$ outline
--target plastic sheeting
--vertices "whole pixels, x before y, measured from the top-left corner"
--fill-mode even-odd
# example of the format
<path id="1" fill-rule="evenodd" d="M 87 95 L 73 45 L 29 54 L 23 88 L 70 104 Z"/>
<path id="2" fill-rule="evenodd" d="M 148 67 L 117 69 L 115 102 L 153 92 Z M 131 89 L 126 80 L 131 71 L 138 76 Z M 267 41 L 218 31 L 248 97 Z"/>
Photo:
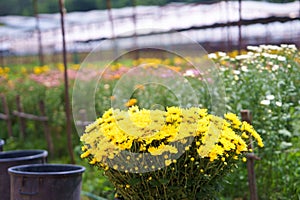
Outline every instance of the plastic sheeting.
<path id="1" fill-rule="evenodd" d="M 117 9 L 112 9 L 113 23 L 114 29 L 111 28 L 107 10 L 96 10 L 85 12 L 77 12 L 67 13 L 65 18 L 66 30 L 66 38 L 68 45 L 70 51 L 87 51 L 94 47 L 85 45 L 88 41 L 105 39 L 107 38 L 129 36 L 154 32 L 163 32 L 185 28 L 207 26 L 219 23 L 235 22 L 239 20 L 238 5 L 238 1 L 230 1 L 226 2 L 222 1 L 214 4 L 192 4 L 174 3 L 163 6 L 138 6 L 134 8 L 128 7 Z M 14 16 L 4 16 L 0 18 L 0 23 L 4 25 L 0 27 L 0 50 L 9 49 L 13 52 L 22 54 L 31 53 L 36 53 L 38 50 L 36 24 L 36 20 L 34 17 Z M 291 3 L 279 4 L 265 2 L 249 1 L 242 1 L 242 19 L 250 20 L 259 18 L 280 17 L 299 18 L 300 3 L 296 1 Z M 263 37 L 272 41 L 278 39 L 298 38 L 300 34 L 300 27 L 299 20 L 282 23 L 276 22 L 267 25 L 257 24 L 247 26 L 243 26 L 242 31 L 243 38 L 254 38 Z M 56 52 L 61 50 L 60 44 L 61 40 L 59 14 L 39 14 L 39 26 L 42 36 L 42 42 L 46 52 Z M 215 42 L 227 40 L 236 41 L 238 37 L 238 31 L 237 27 L 231 27 L 227 28 L 213 28 L 194 31 L 195 30 L 187 31 L 184 33 L 198 42 Z M 122 39 L 123 43 L 119 45 L 125 47 L 133 44 L 128 40 Z M 163 42 L 167 43 L 170 42 L 170 38 Z M 176 41 L 174 37 L 171 42 Z"/>

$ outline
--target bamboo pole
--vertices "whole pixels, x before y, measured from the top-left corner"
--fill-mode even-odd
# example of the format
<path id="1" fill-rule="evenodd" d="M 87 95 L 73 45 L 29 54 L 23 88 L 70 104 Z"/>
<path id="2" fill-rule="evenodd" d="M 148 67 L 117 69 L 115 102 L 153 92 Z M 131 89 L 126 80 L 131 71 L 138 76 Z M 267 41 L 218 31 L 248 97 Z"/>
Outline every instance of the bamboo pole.
<path id="1" fill-rule="evenodd" d="M 64 78 L 65 92 L 64 97 L 65 95 L 65 106 L 66 126 L 67 138 L 68 146 L 68 150 L 70 157 L 72 165 L 73 163 L 74 165 L 75 161 L 73 150 L 72 139 L 71 120 L 71 112 L 69 94 L 68 74 L 67 71 L 67 62 L 66 47 L 65 34 L 64 19 L 65 9 L 64 4 L 64 0 L 59 0 L 61 28 L 62 38 L 62 44 L 63 48 L 62 52 L 63 54 L 64 74 Z"/>

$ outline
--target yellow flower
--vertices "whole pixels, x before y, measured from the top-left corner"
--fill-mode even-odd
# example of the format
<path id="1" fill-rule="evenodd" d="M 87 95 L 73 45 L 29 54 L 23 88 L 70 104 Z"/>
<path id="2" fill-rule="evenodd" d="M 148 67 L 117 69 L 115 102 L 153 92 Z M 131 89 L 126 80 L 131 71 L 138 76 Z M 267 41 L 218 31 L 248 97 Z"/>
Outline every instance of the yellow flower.
<path id="1" fill-rule="evenodd" d="M 180 115 L 181 113 L 181 109 L 177 107 L 167 107 L 167 113 L 174 115 Z"/>
<path id="2" fill-rule="evenodd" d="M 113 169 L 117 170 L 118 169 L 118 165 L 114 165 L 113 168 Z"/>
<path id="3" fill-rule="evenodd" d="M 27 73 L 27 69 L 25 67 L 21 67 L 21 73 L 26 74 Z"/>
<path id="4" fill-rule="evenodd" d="M 64 70 L 64 64 L 63 63 L 59 63 L 58 62 L 57 67 L 59 70 L 59 71 L 63 72 Z"/>
<path id="5" fill-rule="evenodd" d="M 79 70 L 80 66 L 79 64 L 74 64 L 70 67 L 75 70 Z"/>
<path id="6" fill-rule="evenodd" d="M 244 132 L 243 131 L 242 136 L 243 138 L 248 139 L 250 137 Z"/>
<path id="7" fill-rule="evenodd" d="M 89 164 L 93 164 L 92 165 L 96 163 L 97 162 L 96 158 L 93 158 L 89 163 Z"/>
<path id="8" fill-rule="evenodd" d="M 83 152 L 87 150 L 86 146 L 84 144 L 81 148 L 81 149 Z"/>
<path id="9" fill-rule="evenodd" d="M 148 152 L 152 155 L 160 155 L 165 152 L 169 152 L 174 154 L 178 153 L 178 152 L 177 148 L 170 145 L 166 145 L 162 144 L 160 145 L 156 148 L 154 147 L 150 147 L 148 148 Z"/>
<path id="10" fill-rule="evenodd" d="M 222 126 L 224 120 L 218 117 L 214 116 L 211 117 L 212 122 L 211 122 L 207 132 L 201 139 L 204 145 L 200 146 L 197 151 L 198 151 L 198 154 L 202 157 L 206 157 L 209 153 L 214 147 L 215 143 L 218 141 L 221 134 Z"/>
<path id="11" fill-rule="evenodd" d="M 90 155 L 90 151 L 88 149 L 87 151 L 81 154 L 81 158 L 85 158 L 89 156 Z"/>
<path id="12" fill-rule="evenodd" d="M 253 126 L 248 123 L 244 121 L 242 124 L 241 131 L 246 131 L 254 137 L 258 143 L 259 146 L 261 147 L 265 146 L 264 145 L 262 141 L 262 139 L 258 133 L 254 130 Z"/>
<path id="13" fill-rule="evenodd" d="M 172 160 L 168 159 L 169 160 L 165 160 L 165 165 L 168 166 L 172 163 Z"/>
<path id="14" fill-rule="evenodd" d="M 4 67 L 4 73 L 6 73 L 6 74 L 10 72 L 10 68 L 8 67 Z"/>
<path id="15" fill-rule="evenodd" d="M 43 66 L 40 67 L 40 68 L 42 72 L 46 72 L 50 71 L 50 70 L 49 66 L 45 65 Z"/>
<path id="16" fill-rule="evenodd" d="M 149 126 L 149 125 L 152 121 L 151 119 L 151 115 L 150 110 L 148 110 L 142 109 L 144 110 L 139 110 L 135 112 L 130 113 L 130 118 L 131 120 L 134 124 L 135 125 L 141 128 L 143 128 Z"/>
<path id="17" fill-rule="evenodd" d="M 137 106 L 131 106 L 128 111 L 116 109 L 110 109 L 105 112 L 102 117 L 86 127 L 85 133 L 79 138 L 83 142 L 81 158 L 92 157 L 89 162 L 97 165 L 104 169 L 109 170 L 108 166 L 111 160 L 119 159 L 123 150 L 135 153 L 149 153 L 153 156 L 157 156 L 161 155 L 166 165 L 180 163 L 170 157 L 170 154 L 176 154 L 180 151 L 181 154 L 184 149 L 188 152 L 183 152 L 189 155 L 188 159 L 196 165 L 198 165 L 194 156 L 195 150 L 200 157 L 208 159 L 212 162 L 217 161 L 222 161 L 224 165 L 228 158 L 238 159 L 238 155 L 248 151 L 247 144 L 244 139 L 251 135 L 257 140 L 259 145 L 263 146 L 262 140 L 259 135 L 252 126 L 244 122 L 241 125 L 235 114 L 226 114 L 224 119 L 213 115 L 207 114 L 207 109 L 191 108 L 185 109 L 177 107 L 168 107 L 167 111 L 139 109 Z M 130 155 L 123 157 L 127 161 L 131 160 Z M 150 165 L 149 168 L 156 169 L 155 165 Z M 137 160 L 144 161 L 142 155 Z M 142 165 L 141 167 L 146 169 L 148 166 Z M 131 170 L 139 171 L 138 169 L 132 168 Z M 237 124 L 240 128 L 236 128 Z M 190 140 L 194 138 L 194 142 Z"/>
<path id="18" fill-rule="evenodd" d="M 229 120 L 232 124 L 234 129 L 235 128 L 237 129 L 241 126 L 242 122 L 238 119 L 237 115 L 236 115 L 232 113 L 228 113 L 224 115 L 225 117 L 225 119 Z"/>
<path id="19" fill-rule="evenodd" d="M 125 105 L 126 107 L 130 107 L 136 104 L 137 103 L 137 99 L 130 99 L 129 101 L 125 103 Z"/>
<path id="20" fill-rule="evenodd" d="M 34 74 L 38 75 L 42 73 L 43 72 L 41 68 L 39 67 L 34 67 L 33 71 L 34 73 Z"/>
<path id="21" fill-rule="evenodd" d="M 207 109 L 199 109 L 198 114 L 202 117 L 208 116 L 207 115 Z"/>

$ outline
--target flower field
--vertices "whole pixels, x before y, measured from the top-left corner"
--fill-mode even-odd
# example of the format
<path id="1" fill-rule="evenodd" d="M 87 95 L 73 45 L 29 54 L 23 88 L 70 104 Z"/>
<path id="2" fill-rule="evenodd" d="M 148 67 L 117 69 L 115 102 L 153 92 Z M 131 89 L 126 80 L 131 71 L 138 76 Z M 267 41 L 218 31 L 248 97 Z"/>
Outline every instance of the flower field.
<path id="1" fill-rule="evenodd" d="M 255 162 L 255 169 L 259 199 L 300 199 L 300 193 L 300 122 L 300 52 L 294 45 L 262 45 L 260 46 L 250 46 L 238 56 L 236 52 L 227 53 L 221 52 L 212 53 L 208 55 L 215 63 L 225 88 L 225 98 L 226 112 L 239 113 L 243 109 L 248 109 L 252 112 L 253 120 L 253 126 L 263 139 L 264 148 L 255 148 L 254 152 L 260 159 Z M 0 93 L 6 96 L 10 111 L 16 110 L 15 97 L 20 94 L 24 112 L 39 115 L 38 105 L 40 100 L 45 101 L 46 114 L 49 119 L 49 124 L 54 142 L 54 156 L 48 161 L 68 163 L 69 159 L 66 148 L 64 104 L 63 65 L 54 63 L 46 66 L 23 65 L 5 66 L 0 66 Z M 97 114 L 100 118 L 116 99 L 112 91 L 122 76 L 139 64 L 144 62 L 151 63 L 147 68 L 154 69 L 164 64 L 169 67 L 159 76 L 167 79 L 173 76 L 173 72 L 187 80 L 194 90 L 198 100 L 197 104 L 203 108 L 207 108 L 209 113 L 212 109 L 208 89 L 203 79 L 203 75 L 183 59 L 175 57 L 167 59 L 158 59 L 152 58 L 126 61 L 112 64 L 109 68 L 101 67 L 104 73 L 95 93 L 95 105 Z M 133 85 L 134 90 L 129 101 L 124 102 L 125 107 L 137 106 L 148 109 L 174 106 L 179 106 L 177 95 L 188 98 L 188 91 L 182 90 L 175 94 L 160 85 Z M 18 118 L 12 118 L 13 137 L 8 138 L 6 123 L 0 120 L 0 127 L 2 131 L 0 137 L 6 140 L 5 149 L 28 148 L 47 148 L 43 133 L 43 129 L 39 122 L 27 120 L 26 135 L 24 139 L 20 138 Z M 114 193 L 113 187 L 104 176 L 80 159 L 81 149 L 80 139 L 73 126 L 74 133 L 73 138 L 74 149 L 78 163 L 86 166 L 88 173 L 84 173 L 83 189 L 85 198 L 105 197 L 112 200 Z M 249 195 L 246 164 L 241 162 L 230 175 L 224 178 L 224 189 L 220 194 L 220 199 L 247 198 Z M 71 88 L 75 79 L 88 80 L 95 77 L 94 66 L 86 67 L 78 76 L 79 64 L 70 64 L 68 71 Z M 2 113 L 2 105 L 0 105 L 0 113 Z M 128 81 L 128 87 L 132 84 Z M 173 81 L 174 86 L 177 81 Z"/>

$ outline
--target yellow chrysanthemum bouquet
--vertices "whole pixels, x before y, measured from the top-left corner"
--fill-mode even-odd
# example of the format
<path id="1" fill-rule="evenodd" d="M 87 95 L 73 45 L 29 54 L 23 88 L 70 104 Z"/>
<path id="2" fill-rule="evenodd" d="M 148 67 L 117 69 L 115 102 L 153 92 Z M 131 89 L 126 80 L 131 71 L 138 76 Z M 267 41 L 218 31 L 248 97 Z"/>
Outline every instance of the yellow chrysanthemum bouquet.
<path id="1" fill-rule="evenodd" d="M 248 122 L 241 122 L 235 114 L 230 113 L 225 115 L 224 119 L 207 113 L 207 109 L 170 107 L 166 111 L 141 109 L 134 105 L 126 111 L 117 109 L 111 109 L 105 112 L 102 117 L 86 127 L 85 133 L 81 137 L 83 153 L 80 157 L 88 159 L 89 163 L 103 169 L 105 174 L 114 185 L 119 199 L 145 199 L 149 200 L 168 199 L 212 199 L 217 188 L 217 182 L 241 160 L 245 161 L 245 153 L 252 151 L 248 147 L 250 137 L 254 138 L 259 146 L 263 147 L 262 139 Z"/>

